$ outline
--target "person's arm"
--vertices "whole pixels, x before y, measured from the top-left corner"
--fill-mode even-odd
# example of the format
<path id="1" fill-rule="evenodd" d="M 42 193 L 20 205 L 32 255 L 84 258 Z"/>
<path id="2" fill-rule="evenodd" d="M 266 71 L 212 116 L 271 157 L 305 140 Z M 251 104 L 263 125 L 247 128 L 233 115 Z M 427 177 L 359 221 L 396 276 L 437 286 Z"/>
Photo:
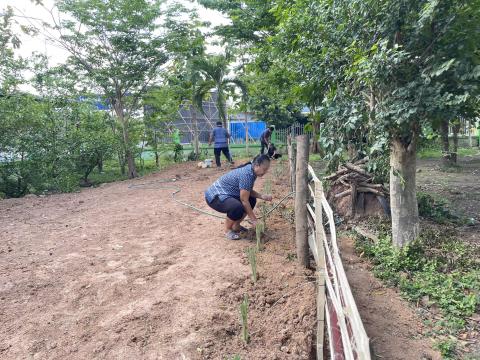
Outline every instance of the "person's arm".
<path id="1" fill-rule="evenodd" d="M 227 145 L 231 144 L 230 143 L 230 140 L 231 136 L 229 132 L 227 131 L 226 130 Z"/>
<path id="2" fill-rule="evenodd" d="M 252 197 L 266 201 L 272 201 L 272 196 L 270 195 L 262 194 L 257 192 L 253 190 L 250 192 L 250 196 L 252 196 Z"/>
<path id="3" fill-rule="evenodd" d="M 247 214 L 251 221 L 254 226 L 256 225 L 257 219 L 250 204 L 249 200 L 251 193 L 252 192 L 242 189 L 240 191 L 240 200 Z"/>

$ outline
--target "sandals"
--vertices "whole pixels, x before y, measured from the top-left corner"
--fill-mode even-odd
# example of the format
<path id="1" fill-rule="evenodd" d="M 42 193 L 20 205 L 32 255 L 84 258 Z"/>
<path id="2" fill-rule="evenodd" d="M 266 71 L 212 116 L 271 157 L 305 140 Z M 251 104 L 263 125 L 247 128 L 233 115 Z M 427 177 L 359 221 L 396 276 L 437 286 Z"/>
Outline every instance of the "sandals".
<path id="1" fill-rule="evenodd" d="M 226 238 L 229 240 L 239 240 L 240 238 L 240 236 L 232 230 L 231 230 L 226 233 Z"/>

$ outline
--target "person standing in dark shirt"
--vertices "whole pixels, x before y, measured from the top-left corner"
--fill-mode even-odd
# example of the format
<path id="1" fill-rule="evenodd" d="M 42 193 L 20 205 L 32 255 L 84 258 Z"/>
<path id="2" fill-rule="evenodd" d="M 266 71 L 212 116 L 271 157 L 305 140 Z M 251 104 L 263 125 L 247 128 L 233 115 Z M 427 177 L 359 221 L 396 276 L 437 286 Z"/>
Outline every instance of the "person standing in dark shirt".
<path id="1" fill-rule="evenodd" d="M 214 141 L 214 153 L 217 167 L 220 167 L 221 165 L 220 157 L 222 152 L 230 163 L 233 164 L 233 161 L 228 147 L 229 143 L 230 135 L 227 130 L 222 127 L 222 122 L 216 122 L 216 128 L 214 128 L 210 134 L 209 143 L 209 147 Z"/>
<path id="2" fill-rule="evenodd" d="M 270 143 L 271 136 L 274 130 L 274 125 L 270 126 L 262 133 L 260 137 L 261 147 L 261 154 L 264 154 L 265 150 L 269 151 L 268 150 Z"/>

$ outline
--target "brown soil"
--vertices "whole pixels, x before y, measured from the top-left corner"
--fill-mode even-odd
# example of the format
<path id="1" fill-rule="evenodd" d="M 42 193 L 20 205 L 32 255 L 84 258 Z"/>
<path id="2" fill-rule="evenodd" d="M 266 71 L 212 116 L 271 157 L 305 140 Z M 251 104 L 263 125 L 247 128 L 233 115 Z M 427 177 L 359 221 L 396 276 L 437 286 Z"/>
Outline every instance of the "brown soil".
<path id="1" fill-rule="evenodd" d="M 215 169 L 196 169 L 195 164 L 187 163 L 141 179 L 114 183 L 76 193 L 0 201 L 0 222 L 2 231 L 0 251 L 0 359 L 225 359 L 239 353 L 245 359 L 308 359 L 312 350 L 312 340 L 315 318 L 314 285 L 292 259 L 294 248 L 292 226 L 277 214 L 269 219 L 266 249 L 258 257 L 259 282 L 253 286 L 250 280 L 250 269 L 243 250 L 252 245 L 250 241 L 228 241 L 223 238 L 222 220 L 203 215 L 174 203 L 170 197 L 171 189 L 161 190 L 159 179 L 180 178 L 175 184 L 183 189 L 178 198 L 207 210 L 202 191 L 221 173 Z M 240 322 L 239 305 L 245 293 L 250 297 L 249 323 L 252 341 L 245 346 L 240 339 Z M 288 190 L 280 181 L 274 188 L 275 199 L 279 199 Z M 148 184 L 143 188 L 128 188 L 139 184 Z"/>
<path id="2" fill-rule="evenodd" d="M 250 240 L 228 241 L 223 238 L 222 221 L 187 209 L 173 202 L 170 189 L 162 190 L 159 179 L 179 178 L 175 185 L 183 189 L 178 198 L 209 211 L 203 200 L 203 190 L 221 173 L 215 169 L 196 169 L 195 164 L 187 163 L 141 179 L 114 183 L 76 193 L 0 201 L 0 223 L 2 227 L 0 256 L 0 359 L 230 359 L 237 353 L 243 359 L 312 359 L 315 322 L 315 288 L 311 273 L 296 266 L 293 225 L 286 220 L 291 217 L 292 201 L 288 202 L 268 219 L 265 250 L 258 255 L 259 281 L 252 285 L 245 249 L 254 244 L 252 231 L 247 235 Z M 429 340 L 421 338 L 422 326 L 412 310 L 393 290 L 383 288 L 368 270 L 368 265 L 354 254 L 350 240 L 344 238 L 341 243 L 347 274 L 375 354 L 381 359 L 437 359 Z M 246 293 L 250 299 L 249 316 L 250 344 L 244 344 L 240 339 L 241 328 L 239 306 Z M 285 176 L 272 182 L 274 198 L 277 202 L 288 191 Z M 129 185 L 147 184 L 132 190 Z M 261 190 L 262 180 L 255 187 Z"/>
<path id="3" fill-rule="evenodd" d="M 454 214 L 471 219 L 471 224 L 468 226 L 457 227 L 458 237 L 472 245 L 480 247 L 480 156 L 466 156 L 458 158 L 458 168 L 447 171 L 441 167 L 441 162 L 439 159 L 433 160 L 419 160 L 417 166 L 417 189 L 428 193 L 435 194 L 441 198 L 447 200 L 450 205 L 451 210 Z"/>
<path id="4" fill-rule="evenodd" d="M 441 162 L 439 159 L 431 160 L 418 160 L 417 169 L 417 177 L 418 189 L 424 191 L 436 194 L 448 200 L 452 204 L 452 209 L 461 215 L 473 218 L 480 222 L 480 156 L 467 156 L 458 158 L 458 168 L 454 168 L 449 171 L 445 171 L 441 166 Z"/>
<path id="5" fill-rule="evenodd" d="M 367 333 L 370 339 L 372 354 L 372 359 L 404 360 L 417 359 L 442 359 L 438 352 L 432 350 L 432 341 L 422 335 L 427 330 L 423 326 L 421 321 L 415 313 L 394 289 L 386 288 L 370 271 L 370 266 L 368 262 L 357 256 L 354 250 L 354 239 L 341 235 L 339 244 L 348 279 Z"/>

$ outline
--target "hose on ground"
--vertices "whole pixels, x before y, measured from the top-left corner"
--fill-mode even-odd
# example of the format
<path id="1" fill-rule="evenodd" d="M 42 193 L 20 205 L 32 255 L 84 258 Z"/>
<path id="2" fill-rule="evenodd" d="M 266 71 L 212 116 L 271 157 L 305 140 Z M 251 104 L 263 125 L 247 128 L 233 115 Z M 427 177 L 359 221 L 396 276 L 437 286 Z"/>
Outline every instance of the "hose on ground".
<path id="1" fill-rule="evenodd" d="M 225 217 L 206 211 L 195 206 L 177 199 L 176 195 L 181 192 L 182 189 L 180 187 L 172 185 L 162 185 L 176 182 L 179 180 L 175 179 L 162 179 L 154 181 L 147 183 L 136 184 L 132 184 L 127 187 L 130 189 L 151 189 L 158 190 L 169 189 L 173 190 L 171 194 L 172 200 L 181 205 L 196 211 L 203 214 L 213 217 L 221 219 L 225 219 Z M 280 205 L 287 199 L 292 196 L 296 192 L 290 192 L 285 196 L 276 204 L 266 212 L 264 216 L 260 217 L 261 218 L 265 217 L 266 218 Z"/>

